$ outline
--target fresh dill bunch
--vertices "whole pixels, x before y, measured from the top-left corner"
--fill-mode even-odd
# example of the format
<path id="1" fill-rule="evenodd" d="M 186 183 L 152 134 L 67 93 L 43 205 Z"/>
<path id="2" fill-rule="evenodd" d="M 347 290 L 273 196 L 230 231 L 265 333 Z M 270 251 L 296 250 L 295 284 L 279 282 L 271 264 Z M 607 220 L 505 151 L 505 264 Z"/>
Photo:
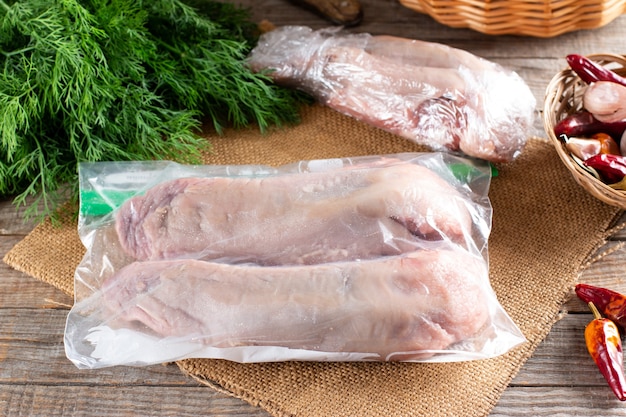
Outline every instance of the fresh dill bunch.
<path id="1" fill-rule="evenodd" d="M 204 3 L 204 7 L 196 9 L 168 0 L 154 0 L 150 5 L 147 26 L 154 37 L 157 50 L 155 60 L 149 63 L 158 90 L 178 107 L 201 109 L 203 114 L 211 116 L 214 127 L 219 132 L 225 123 L 232 123 L 236 127 L 245 126 L 255 121 L 263 131 L 271 125 L 297 121 L 297 102 L 303 97 L 294 91 L 276 87 L 265 75 L 251 73 L 245 64 L 245 59 L 252 47 L 252 26 L 246 24 L 242 11 L 227 3 Z M 206 20 L 194 10 L 201 10 L 212 15 L 212 19 Z"/>
<path id="2" fill-rule="evenodd" d="M 254 28 L 247 11 L 226 3 L 202 1 L 197 8 L 177 0 L 24 0 L 18 1 L 0 0 L 0 197 L 14 197 L 16 205 L 25 204 L 29 195 L 38 197 L 28 208 L 27 215 L 52 215 L 61 202 L 68 198 L 77 198 L 77 165 L 83 161 L 168 159 L 199 164 L 201 152 L 210 144 L 199 135 L 202 121 L 209 119 L 216 131 L 221 132 L 224 126 L 242 127 L 254 123 L 263 131 L 269 126 L 299 122 L 299 106 L 306 98 L 299 93 L 276 86 L 266 76 L 249 71 L 244 60 L 256 41 Z"/>

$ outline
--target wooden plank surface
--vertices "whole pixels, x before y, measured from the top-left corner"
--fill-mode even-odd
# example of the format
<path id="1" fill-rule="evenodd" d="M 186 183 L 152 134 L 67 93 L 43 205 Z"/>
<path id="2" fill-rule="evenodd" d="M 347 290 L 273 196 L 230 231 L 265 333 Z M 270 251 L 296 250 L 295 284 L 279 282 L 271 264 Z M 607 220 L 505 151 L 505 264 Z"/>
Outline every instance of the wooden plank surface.
<path id="1" fill-rule="evenodd" d="M 269 416 L 266 412 L 240 400 L 207 388 L 184 376 L 175 365 L 160 365 L 142 368 L 116 367 L 93 371 L 78 370 L 64 357 L 63 330 L 70 298 L 52 287 L 0 264 L 0 416 L 92 416 L 133 415 L 170 416 Z M 517 71 L 527 81 L 538 101 L 538 115 L 535 125 L 537 135 L 544 136 L 539 113 L 545 88 L 552 76 L 565 65 L 563 57 L 569 53 L 624 52 L 623 41 L 626 37 L 626 15 L 603 28 L 567 34 L 554 39 L 540 39 L 511 36 L 494 37 L 463 29 L 452 29 L 439 24 L 429 17 L 415 12 L 392 0 L 363 0 L 364 20 L 360 26 L 350 29 L 377 34 L 388 34 L 443 43 L 467 50 Z M 583 303 L 573 298 L 563 306 L 563 317 L 513 380 L 492 412 L 492 416 L 626 416 L 626 406 L 615 399 L 586 353 L 582 333 L 590 317 Z M 266 19 L 277 25 L 302 24 L 317 28 L 328 26 L 327 22 L 285 0 L 235 1 L 251 9 L 256 20 Z M 621 249 L 585 270 L 580 280 L 626 292 L 626 249 Z M 22 210 L 16 211 L 9 201 L 0 203 L 0 257 L 32 230 L 33 222 L 23 222 Z M 604 249 L 608 249 L 626 243 L 626 231 L 620 231 Z"/>

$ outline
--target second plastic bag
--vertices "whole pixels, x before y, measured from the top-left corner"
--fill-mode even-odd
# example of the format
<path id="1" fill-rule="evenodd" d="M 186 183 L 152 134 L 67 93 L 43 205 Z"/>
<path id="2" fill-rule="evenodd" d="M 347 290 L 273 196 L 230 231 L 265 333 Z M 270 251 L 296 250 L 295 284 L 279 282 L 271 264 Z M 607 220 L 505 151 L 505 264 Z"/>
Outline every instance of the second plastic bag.
<path id="1" fill-rule="evenodd" d="M 458 151 L 470 156 L 494 162 L 511 161 L 522 152 L 534 122 L 536 100 L 529 87 L 518 74 L 499 65 L 463 50 L 436 43 L 390 36 L 353 33 L 334 28 L 316 30 L 303 26 L 284 26 L 263 34 L 248 58 L 248 62 L 252 70 L 266 73 L 278 84 L 304 91 L 321 103 L 364 122 L 439 151 Z"/>

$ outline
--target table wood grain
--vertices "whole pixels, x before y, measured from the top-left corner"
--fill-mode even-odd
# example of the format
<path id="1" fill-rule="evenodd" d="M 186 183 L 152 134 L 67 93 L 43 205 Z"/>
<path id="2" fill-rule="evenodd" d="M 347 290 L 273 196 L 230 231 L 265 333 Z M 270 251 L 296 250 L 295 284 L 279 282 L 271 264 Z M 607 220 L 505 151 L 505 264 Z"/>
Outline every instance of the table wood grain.
<path id="1" fill-rule="evenodd" d="M 71 298 L 52 287 L 16 271 L 0 262 L 0 416 L 109 416 L 140 415 L 163 416 L 269 416 L 264 410 L 204 386 L 183 375 L 175 365 L 159 365 L 142 368 L 116 367 L 92 371 L 77 370 L 64 356 L 63 331 Z M 365 20 L 351 31 L 387 34 L 438 42 L 466 50 L 517 71 L 528 83 L 537 99 L 539 113 L 546 86 L 553 75 L 565 66 L 564 56 L 570 53 L 626 52 L 626 15 L 602 28 L 572 33 L 549 39 L 509 36 L 495 37 L 464 29 L 453 29 L 439 24 L 431 18 L 408 9 L 393 0 L 361 0 Z M 615 399 L 587 354 L 582 337 L 584 327 L 591 317 L 583 303 L 573 298 L 563 306 L 562 317 L 507 388 L 492 412 L 493 416 L 626 416 L 626 406 Z M 319 28 L 330 25 L 324 19 L 285 0 L 234 1 L 251 9 L 255 21 L 265 19 L 276 25 L 296 24 Z M 626 249 L 621 248 L 584 271 L 580 280 L 626 292 Z M 23 212 L 8 201 L 0 201 L 0 257 L 6 253 L 32 230 L 34 223 L 23 221 Z M 611 238 L 603 250 L 610 250 L 626 243 L 626 230 Z M 535 126 L 537 136 L 545 136 L 539 116 Z"/>

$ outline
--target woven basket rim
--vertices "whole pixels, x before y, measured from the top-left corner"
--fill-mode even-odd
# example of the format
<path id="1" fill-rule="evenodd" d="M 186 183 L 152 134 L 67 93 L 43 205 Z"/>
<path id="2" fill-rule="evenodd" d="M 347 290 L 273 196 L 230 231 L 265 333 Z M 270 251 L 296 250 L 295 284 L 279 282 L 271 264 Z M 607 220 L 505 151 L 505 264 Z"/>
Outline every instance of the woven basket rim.
<path id="1" fill-rule="evenodd" d="M 429 15 L 439 23 L 455 28 L 468 28 L 489 35 L 518 35 L 548 38 L 579 30 L 589 30 L 599 28 L 608 24 L 626 12 L 626 0 L 582 0 L 578 1 L 546 0 L 542 1 L 536 0 L 522 2 L 511 0 L 399 0 L 402 5 L 417 12 Z"/>
<path id="2" fill-rule="evenodd" d="M 576 74 L 568 67 L 562 70 L 553 77 L 546 88 L 546 93 L 544 98 L 543 117 L 544 128 L 560 159 L 568 169 L 578 184 L 595 197 L 608 204 L 626 209 L 626 191 L 616 190 L 596 178 L 578 164 L 572 157 L 562 141 L 555 136 L 554 129 L 555 125 L 565 116 L 572 113 L 581 107 L 581 103 L 576 100 L 574 89 L 578 87 L 583 88 L 584 84 Z M 586 56 L 590 59 L 603 65 L 618 63 L 622 67 L 618 70 L 626 71 L 626 56 L 608 53 L 599 53 Z"/>

